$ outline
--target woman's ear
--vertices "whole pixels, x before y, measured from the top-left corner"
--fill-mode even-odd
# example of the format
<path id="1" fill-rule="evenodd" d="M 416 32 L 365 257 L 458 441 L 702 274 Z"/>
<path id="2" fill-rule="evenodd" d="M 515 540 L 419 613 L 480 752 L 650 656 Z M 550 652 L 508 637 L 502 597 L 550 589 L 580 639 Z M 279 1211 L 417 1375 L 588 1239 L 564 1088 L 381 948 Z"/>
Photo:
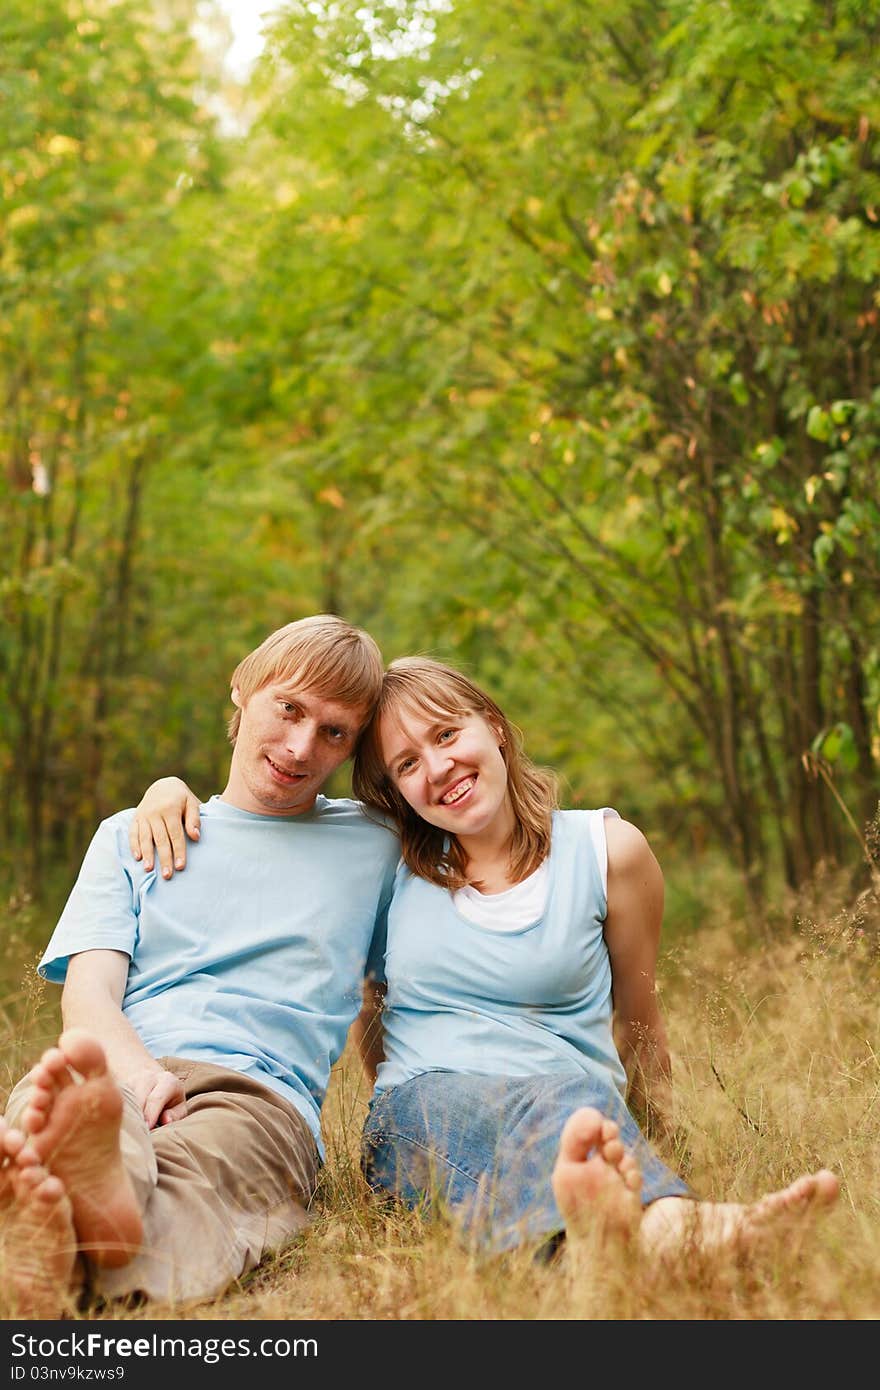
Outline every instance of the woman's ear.
<path id="1" fill-rule="evenodd" d="M 231 692 L 231 699 L 233 704 L 240 709 L 243 708 L 243 703 L 239 686 L 233 686 Z"/>

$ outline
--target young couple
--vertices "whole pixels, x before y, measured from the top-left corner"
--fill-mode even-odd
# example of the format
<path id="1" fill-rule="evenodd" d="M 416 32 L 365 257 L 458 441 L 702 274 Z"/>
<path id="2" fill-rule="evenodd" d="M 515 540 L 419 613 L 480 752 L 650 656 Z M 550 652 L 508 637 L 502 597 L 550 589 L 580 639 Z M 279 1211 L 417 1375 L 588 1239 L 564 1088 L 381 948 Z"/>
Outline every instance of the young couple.
<path id="1" fill-rule="evenodd" d="M 0 1130 L 0 1207 L 6 1286 L 15 1316 L 57 1317 L 82 1290 L 186 1302 L 215 1295 L 306 1226 L 322 1157 L 319 1107 L 361 1001 L 361 980 L 387 983 L 383 1054 L 363 1141 L 369 1183 L 412 1204 L 438 1197 L 468 1236 L 492 1251 L 594 1235 L 631 1242 L 651 1256 L 692 1247 L 749 1251 L 767 1233 L 807 1219 L 837 1197 L 838 1179 L 824 1169 L 747 1205 L 698 1202 L 645 1141 L 624 1102 L 629 1068 L 631 1097 L 663 1122 L 668 1112 L 668 1050 L 653 987 L 663 897 L 661 873 L 641 833 L 611 812 L 556 810 L 553 779 L 530 763 L 503 711 L 462 674 L 418 657 L 396 661 L 385 673 L 373 639 L 334 616 L 320 615 L 282 627 L 240 663 L 232 677 L 231 765 L 226 788 L 200 808 L 191 794 L 159 790 L 143 815 L 124 810 L 100 825 L 39 969 L 63 986 L 64 1033 L 12 1092 Z M 320 790 L 330 774 L 353 754 L 356 800 L 328 800 Z M 180 813 L 195 844 L 181 876 L 185 855 Z"/>

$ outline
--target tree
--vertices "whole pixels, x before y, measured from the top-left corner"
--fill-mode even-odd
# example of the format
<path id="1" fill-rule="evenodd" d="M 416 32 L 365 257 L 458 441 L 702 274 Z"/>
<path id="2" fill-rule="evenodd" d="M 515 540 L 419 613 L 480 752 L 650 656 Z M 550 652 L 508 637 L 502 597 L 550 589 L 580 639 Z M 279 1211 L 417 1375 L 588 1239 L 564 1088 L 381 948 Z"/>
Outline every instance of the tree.
<path id="1" fill-rule="evenodd" d="M 654 776 L 689 769 L 696 816 L 711 817 L 734 850 L 755 904 L 774 859 L 794 884 L 843 851 L 840 816 L 823 780 L 810 779 L 803 760 L 831 728 L 846 727 L 853 770 L 840 773 L 865 818 L 876 804 L 876 756 L 870 728 L 877 705 L 877 345 L 878 193 L 876 56 L 878 16 L 864 3 L 635 4 L 612 0 L 509 4 L 293 6 L 276 32 L 272 122 L 290 149 L 309 151 L 312 219 L 325 218 L 323 300 L 332 306 L 332 343 L 313 335 L 305 365 L 313 390 L 348 408 L 322 424 L 321 450 L 357 460 L 382 457 L 384 486 L 459 534 L 469 526 L 525 618 L 592 695 L 625 707 L 633 660 L 652 673 L 639 714 L 664 691 L 664 712 L 647 744 Z"/>

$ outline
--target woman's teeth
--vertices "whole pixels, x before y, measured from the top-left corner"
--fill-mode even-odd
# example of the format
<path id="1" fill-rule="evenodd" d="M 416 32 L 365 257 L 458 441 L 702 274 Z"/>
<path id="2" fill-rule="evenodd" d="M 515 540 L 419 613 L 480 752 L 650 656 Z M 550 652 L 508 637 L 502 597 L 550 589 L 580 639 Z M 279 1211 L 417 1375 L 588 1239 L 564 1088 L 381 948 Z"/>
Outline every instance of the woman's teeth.
<path id="1" fill-rule="evenodd" d="M 474 785 L 476 779 L 473 777 L 468 777 L 458 783 L 446 794 L 441 799 L 441 804 L 448 805 L 453 804 L 463 797 Z"/>

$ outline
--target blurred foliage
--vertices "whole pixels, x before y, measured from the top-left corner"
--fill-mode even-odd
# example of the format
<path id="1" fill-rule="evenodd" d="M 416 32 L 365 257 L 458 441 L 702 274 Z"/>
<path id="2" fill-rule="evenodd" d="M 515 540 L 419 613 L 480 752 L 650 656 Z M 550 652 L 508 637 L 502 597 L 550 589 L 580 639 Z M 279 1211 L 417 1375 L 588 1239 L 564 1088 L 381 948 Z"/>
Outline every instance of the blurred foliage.
<path id="1" fill-rule="evenodd" d="M 234 91 L 216 58 L 222 25 L 200 47 L 192 36 L 196 0 L 7 0 L 0 18 L 0 374 L 6 407 L 0 427 L 0 768 L 7 859 L 35 893 L 51 870 L 70 876 L 95 823 L 164 771 L 181 771 L 204 796 L 223 783 L 228 676 L 240 656 L 276 625 L 307 612 L 332 609 L 372 630 L 389 657 L 419 649 L 459 663 L 488 685 L 523 728 L 530 752 L 562 771 L 573 804 L 614 804 L 666 852 L 727 854 L 753 908 L 779 876 L 795 887 L 820 864 L 861 861 L 858 834 L 877 806 L 880 383 L 877 378 L 880 247 L 880 11 L 868 0 L 658 0 L 498 0 L 289 3 L 277 10 L 266 51 L 245 92 Z"/>

